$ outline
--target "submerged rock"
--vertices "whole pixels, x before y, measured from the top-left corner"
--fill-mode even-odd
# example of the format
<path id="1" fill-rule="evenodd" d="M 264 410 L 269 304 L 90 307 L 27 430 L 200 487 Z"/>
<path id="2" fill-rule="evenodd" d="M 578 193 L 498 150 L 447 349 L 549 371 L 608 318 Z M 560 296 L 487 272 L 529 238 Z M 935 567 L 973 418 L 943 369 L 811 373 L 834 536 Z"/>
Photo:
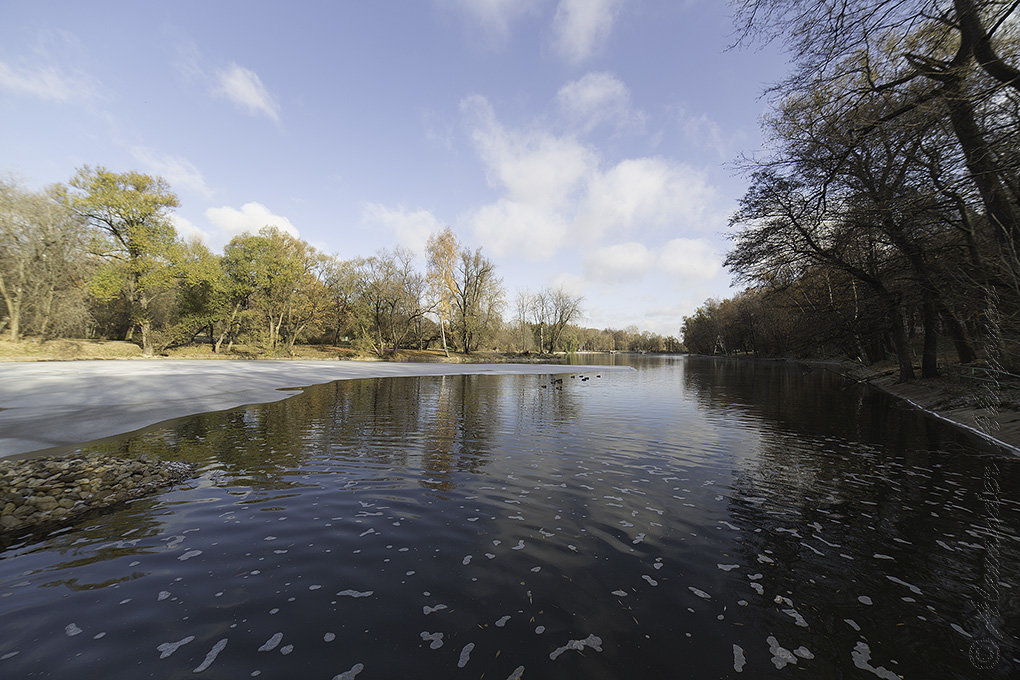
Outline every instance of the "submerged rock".
<path id="1" fill-rule="evenodd" d="M 66 522 L 87 512 L 144 496 L 156 490 L 191 477 L 195 467 L 186 463 L 154 460 L 146 458 L 120 458 L 104 456 L 73 456 L 69 457 L 47 457 L 19 460 L 0 460 L 0 539 L 33 527 Z"/>

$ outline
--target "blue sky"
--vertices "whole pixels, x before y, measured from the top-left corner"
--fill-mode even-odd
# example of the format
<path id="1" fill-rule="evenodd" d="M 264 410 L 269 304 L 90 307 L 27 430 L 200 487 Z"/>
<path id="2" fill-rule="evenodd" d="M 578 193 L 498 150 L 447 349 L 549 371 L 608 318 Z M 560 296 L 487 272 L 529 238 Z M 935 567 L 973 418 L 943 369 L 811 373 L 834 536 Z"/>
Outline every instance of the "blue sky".
<path id="1" fill-rule="evenodd" d="M 735 40 L 728 5 L 722 0 L 420 0 L 357 2 L 61 2 L 8 0 L 0 10 L 0 173 L 12 174 L 33 188 L 68 179 L 83 163 L 163 175 L 181 197 L 177 228 L 218 250 L 235 234 L 273 223 L 340 257 L 367 256 L 398 244 L 420 251 L 428 234 L 449 224 L 467 246 L 480 247 L 497 265 L 511 301 L 519 290 L 562 285 L 585 296 L 586 326 L 638 327 L 676 336 L 681 320 L 707 297 L 730 295 L 730 276 L 721 268 L 727 219 L 744 187 L 729 162 L 760 147 L 761 90 L 784 75 L 787 62 L 775 49 L 725 49 Z"/>

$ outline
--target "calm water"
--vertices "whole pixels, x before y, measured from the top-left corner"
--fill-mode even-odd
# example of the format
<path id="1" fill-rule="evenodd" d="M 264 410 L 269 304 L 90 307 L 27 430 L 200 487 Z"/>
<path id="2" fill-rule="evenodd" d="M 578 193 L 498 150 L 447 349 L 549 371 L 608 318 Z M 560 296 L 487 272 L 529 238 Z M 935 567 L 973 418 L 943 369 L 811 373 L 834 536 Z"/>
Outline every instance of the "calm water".
<path id="1" fill-rule="evenodd" d="M 284 402 L 189 418 L 130 439 L 85 448 L 95 452 L 151 453 L 199 463 L 202 475 L 185 485 L 0 552 L 0 678 L 491 678 L 896 678 L 1010 678 L 1020 669 L 1020 461 L 824 371 L 722 360 L 647 357 L 630 360 L 637 370 L 551 384 L 548 376 L 495 376 L 358 380 L 315 387 Z"/>

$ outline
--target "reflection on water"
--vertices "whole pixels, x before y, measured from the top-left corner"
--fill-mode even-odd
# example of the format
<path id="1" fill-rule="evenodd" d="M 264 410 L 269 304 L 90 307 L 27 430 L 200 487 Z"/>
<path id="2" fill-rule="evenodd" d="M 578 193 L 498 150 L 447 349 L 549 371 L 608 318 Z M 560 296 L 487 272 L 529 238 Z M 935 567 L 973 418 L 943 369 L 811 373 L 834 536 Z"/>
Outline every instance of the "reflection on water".
<path id="1" fill-rule="evenodd" d="M 552 382 L 549 376 L 458 376 L 348 381 L 319 386 L 283 402 L 188 418 L 137 437 L 90 447 L 94 451 L 156 453 L 199 464 L 201 477 L 183 486 L 0 553 L 0 677 L 342 677 L 779 677 L 801 670 L 813 678 L 1008 678 L 1018 669 L 1019 462 L 832 374 L 783 365 L 687 358 L 615 356 L 605 358 L 639 370 Z"/>

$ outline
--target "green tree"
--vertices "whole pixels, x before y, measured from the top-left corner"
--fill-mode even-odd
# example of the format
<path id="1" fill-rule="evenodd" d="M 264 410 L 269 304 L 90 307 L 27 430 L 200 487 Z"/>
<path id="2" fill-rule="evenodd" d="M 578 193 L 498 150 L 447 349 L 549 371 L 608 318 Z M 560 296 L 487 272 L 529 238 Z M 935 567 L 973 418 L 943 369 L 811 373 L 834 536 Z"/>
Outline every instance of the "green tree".
<path id="1" fill-rule="evenodd" d="M 105 168 L 83 166 L 70 181 L 69 207 L 91 226 L 101 238 L 97 240 L 97 252 L 106 262 L 92 282 L 91 293 L 98 299 L 111 299 L 119 295 L 124 295 L 129 317 L 125 339 L 130 340 L 136 327 L 140 331 L 143 354 L 151 355 L 155 299 L 167 291 L 174 276 L 171 260 L 172 250 L 176 244 L 176 233 L 170 221 L 171 210 L 179 205 L 178 199 L 164 179 L 132 171 L 121 173 L 108 172 Z"/>

